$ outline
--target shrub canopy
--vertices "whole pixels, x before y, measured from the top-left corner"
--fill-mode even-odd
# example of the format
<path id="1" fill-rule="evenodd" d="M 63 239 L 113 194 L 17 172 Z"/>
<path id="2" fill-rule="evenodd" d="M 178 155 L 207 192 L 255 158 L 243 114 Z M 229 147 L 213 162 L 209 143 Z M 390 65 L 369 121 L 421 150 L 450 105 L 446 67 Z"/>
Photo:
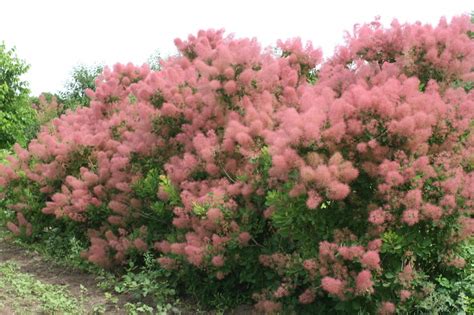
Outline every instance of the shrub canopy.
<path id="1" fill-rule="evenodd" d="M 53 127 L 44 128 L 26 150 L 18 147 L 8 166 L 0 166 L 0 186 L 4 186 L 5 203 L 16 212 L 16 219 L 8 224 L 12 233 L 37 238 L 51 230 L 66 230 L 87 236 L 91 246 L 82 254 L 88 260 L 106 267 L 123 264 L 137 253 L 154 250 L 159 263 L 196 294 L 234 293 L 237 288 L 255 299 L 257 309 L 270 312 L 284 308 L 323 314 L 335 309 L 348 314 L 358 310 L 384 314 L 414 310 L 419 300 L 427 296 L 426 284 L 441 276 L 454 277 L 466 263 L 459 253 L 460 244 L 473 234 L 474 169 L 473 92 L 474 43 L 469 35 L 474 26 L 465 15 L 446 22 L 443 18 L 437 26 L 393 23 L 389 29 L 376 22 L 357 26 L 344 45 L 337 48 L 334 55 L 322 63 L 321 51 L 296 39 L 278 42 L 278 51 L 262 50 L 256 40 L 233 38 L 215 30 L 202 31 L 184 41 L 175 40 L 181 55 L 164 60 L 160 71 L 151 71 L 147 66 L 117 65 L 97 78 L 95 91 L 89 90 L 90 108 L 80 108 L 53 121 Z"/>

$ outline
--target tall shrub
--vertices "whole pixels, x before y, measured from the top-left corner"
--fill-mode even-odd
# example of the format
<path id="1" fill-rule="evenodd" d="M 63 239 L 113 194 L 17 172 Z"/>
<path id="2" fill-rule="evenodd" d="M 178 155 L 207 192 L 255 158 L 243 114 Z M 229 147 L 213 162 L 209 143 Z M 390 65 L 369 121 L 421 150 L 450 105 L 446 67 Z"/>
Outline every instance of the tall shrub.
<path id="1" fill-rule="evenodd" d="M 474 44 L 467 34 L 474 28 L 468 17 L 456 17 L 448 24 L 443 18 L 437 26 L 392 23 L 389 29 L 376 22 L 357 27 L 331 58 L 321 64 L 321 51 L 296 39 L 278 42 L 279 53 L 261 49 L 256 40 L 227 38 L 222 31 L 202 31 L 185 41 L 175 40 L 181 55 L 164 61 L 160 72 L 150 71 L 149 66 L 117 65 L 98 77 L 96 91 L 89 90 L 90 108 L 81 108 L 53 121 L 54 128 L 44 129 L 25 151 L 18 146 L 9 166 L 0 166 L 1 180 L 7 205 L 16 212 L 17 219 L 7 224 L 14 234 L 39 238 L 48 231 L 62 229 L 80 234 L 85 230 L 91 247 L 82 255 L 90 261 L 108 267 L 123 264 L 134 255 L 150 250 L 155 252 L 159 263 L 190 291 L 203 298 L 218 294 L 232 296 L 238 288 L 247 299 L 251 294 L 259 311 L 276 312 L 282 309 L 321 314 L 337 311 L 344 313 L 364 312 L 386 314 L 415 311 L 418 302 L 430 294 L 428 286 L 441 277 L 456 278 L 465 264 L 460 247 L 473 233 L 474 169 L 474 93 L 468 87 L 473 78 Z"/>

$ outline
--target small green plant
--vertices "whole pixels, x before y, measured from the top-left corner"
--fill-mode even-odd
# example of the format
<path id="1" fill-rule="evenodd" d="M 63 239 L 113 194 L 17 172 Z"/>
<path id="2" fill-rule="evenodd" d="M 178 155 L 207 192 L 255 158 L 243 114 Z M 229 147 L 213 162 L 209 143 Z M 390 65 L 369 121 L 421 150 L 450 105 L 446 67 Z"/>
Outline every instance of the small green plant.
<path id="1" fill-rule="evenodd" d="M 6 157 L 10 155 L 11 155 L 11 154 L 10 150 L 4 149 L 0 149 L 0 163 L 4 164 L 7 163 Z"/>
<path id="2" fill-rule="evenodd" d="M 154 314 L 154 308 L 146 304 L 140 302 L 134 303 L 129 303 L 131 302 L 124 304 L 124 306 L 127 311 L 129 315 L 148 314 Z"/>
<path id="3" fill-rule="evenodd" d="M 114 286 L 115 293 L 126 293 L 131 294 L 134 299 L 138 301 L 144 299 L 150 301 L 150 304 L 158 304 L 168 302 L 175 294 L 175 290 L 170 282 L 166 279 L 169 274 L 169 272 L 160 268 L 159 267 L 151 253 L 145 253 L 143 257 L 144 261 L 144 265 L 140 267 L 135 265 L 135 263 L 130 262 L 125 274 L 121 276 Z"/>
<path id="4" fill-rule="evenodd" d="M 131 297 L 131 301 L 124 305 L 127 311 L 131 314 L 143 313 L 148 314 L 156 314 L 172 308 L 178 301 L 175 296 L 176 292 L 175 285 L 170 278 L 170 272 L 160 268 L 157 264 L 152 254 L 148 252 L 143 255 L 142 261 L 130 262 L 122 274 L 115 274 L 104 272 L 97 278 L 101 280 L 98 285 L 102 290 L 112 291 L 114 293 L 106 292 L 106 298 L 110 301 L 117 303 L 116 294 L 125 294 Z"/>

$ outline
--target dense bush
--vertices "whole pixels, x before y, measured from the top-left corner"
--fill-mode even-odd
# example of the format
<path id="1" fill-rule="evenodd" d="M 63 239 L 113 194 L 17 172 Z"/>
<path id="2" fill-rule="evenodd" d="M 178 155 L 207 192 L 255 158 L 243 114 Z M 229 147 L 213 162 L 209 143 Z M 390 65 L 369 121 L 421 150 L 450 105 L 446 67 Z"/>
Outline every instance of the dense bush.
<path id="1" fill-rule="evenodd" d="M 4 43 L 0 43 L 0 149 L 9 149 L 16 142 L 25 145 L 35 134 L 35 127 L 36 125 L 34 112 L 28 101 L 28 95 L 29 91 L 26 81 L 22 80 L 21 76 L 26 73 L 29 67 L 24 61 L 18 58 L 14 49 L 7 49 Z"/>
<path id="2" fill-rule="evenodd" d="M 161 266 L 169 271 L 170 278 L 199 299 L 219 298 L 229 304 L 255 299 L 257 309 L 273 313 L 283 308 L 301 313 L 385 313 L 422 311 L 443 292 L 446 302 L 460 309 L 472 302 L 473 284 L 463 277 L 467 247 L 465 240 L 473 235 L 474 171 L 473 94 L 474 41 L 468 36 L 474 27 L 466 16 L 440 22 L 438 26 L 393 23 L 387 30 L 377 22 L 356 27 L 345 45 L 337 48 L 334 56 L 321 64 L 321 52 L 297 39 L 279 42 L 277 51 L 262 50 L 255 40 L 224 37 L 222 31 L 203 31 L 176 44 L 182 55 L 164 60 L 160 72 L 150 71 L 149 66 L 116 65 L 113 70 L 106 68 L 96 81 L 96 90 L 88 92 L 92 104 L 54 120 L 52 125 L 44 128 L 26 150 L 17 146 L 8 166 L 0 166 L 4 205 L 16 212 L 7 227 L 15 234 L 35 241 L 55 233 L 68 233 L 91 244 L 82 257 L 106 267 L 121 265 L 147 251 L 154 251 Z M 457 289 L 442 291 L 444 282 Z"/>

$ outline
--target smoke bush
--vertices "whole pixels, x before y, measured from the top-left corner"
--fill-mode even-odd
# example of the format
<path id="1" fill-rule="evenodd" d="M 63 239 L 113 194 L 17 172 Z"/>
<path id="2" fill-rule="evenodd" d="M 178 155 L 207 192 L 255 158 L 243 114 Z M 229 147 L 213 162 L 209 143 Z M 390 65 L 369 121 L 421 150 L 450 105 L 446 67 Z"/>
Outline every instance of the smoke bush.
<path id="1" fill-rule="evenodd" d="M 44 128 L 25 150 L 18 146 L 8 165 L 0 165 L 0 180 L 8 206 L 18 212 L 22 222 L 7 224 L 14 234 L 40 235 L 48 227 L 69 223 L 89 238 L 90 248 L 83 253 L 84 258 L 109 268 L 153 247 L 159 263 L 183 281 L 199 276 L 202 281 L 197 285 L 204 292 L 225 287 L 240 288 L 255 299 L 259 310 L 273 312 L 283 307 L 319 312 L 335 309 L 349 313 L 362 308 L 372 313 L 390 314 L 398 310 L 412 311 L 426 294 L 422 284 L 441 275 L 456 275 L 459 245 L 473 235 L 474 170 L 474 94 L 467 83 L 473 81 L 474 43 L 468 35 L 474 28 L 467 16 L 441 20 L 438 26 L 393 23 L 387 30 L 378 21 L 356 27 L 343 46 L 337 47 L 334 56 L 323 62 L 321 51 L 296 39 L 278 42 L 278 51 L 262 50 L 257 41 L 224 36 L 223 31 L 201 31 L 185 40 L 174 41 L 181 54 L 163 61 L 159 72 L 129 64 L 107 69 L 96 79 L 96 91 L 88 90 L 90 105 L 55 119 L 50 127 Z M 26 185 L 37 194 L 35 203 L 29 203 L 18 191 Z"/>

